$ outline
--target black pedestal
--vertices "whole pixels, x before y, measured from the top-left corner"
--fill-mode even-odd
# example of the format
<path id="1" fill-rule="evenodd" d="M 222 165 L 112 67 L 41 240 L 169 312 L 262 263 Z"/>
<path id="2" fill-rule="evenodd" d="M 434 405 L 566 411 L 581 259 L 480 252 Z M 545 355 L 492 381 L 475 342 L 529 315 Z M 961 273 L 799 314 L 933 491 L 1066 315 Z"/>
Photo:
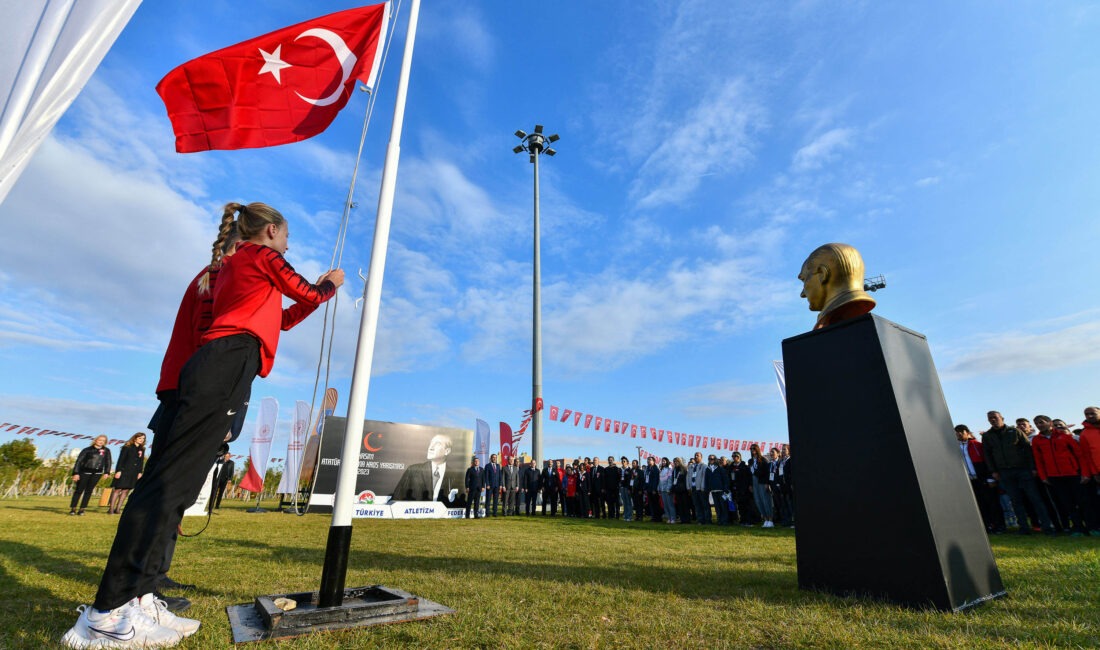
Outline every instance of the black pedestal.
<path id="1" fill-rule="evenodd" d="M 911 606 L 957 611 L 1005 593 L 966 473 L 941 386 L 924 336 L 870 314 L 782 341 L 795 486 L 797 568 L 800 587 L 837 593 L 865 595 Z"/>

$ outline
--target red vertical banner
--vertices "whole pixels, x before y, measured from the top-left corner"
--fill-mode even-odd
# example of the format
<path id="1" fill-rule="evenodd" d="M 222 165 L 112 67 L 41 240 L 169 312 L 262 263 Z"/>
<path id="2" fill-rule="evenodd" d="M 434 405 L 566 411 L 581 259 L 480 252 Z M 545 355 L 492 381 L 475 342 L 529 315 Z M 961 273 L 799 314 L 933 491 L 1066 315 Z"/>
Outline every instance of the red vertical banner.
<path id="1" fill-rule="evenodd" d="M 576 426 L 579 424 L 580 420 L 583 415 L 583 413 L 579 412 L 574 413 L 574 418 L 573 425 Z"/>
<path id="2" fill-rule="evenodd" d="M 611 432 L 612 421 L 609 419 L 605 419 L 604 422 L 604 432 Z"/>
<path id="3" fill-rule="evenodd" d="M 593 414 L 586 414 L 584 422 L 584 428 L 589 428 L 593 421 Z M 596 428 L 599 428 L 598 418 L 597 421 Z"/>
<path id="4" fill-rule="evenodd" d="M 513 433 L 509 424 L 500 421 L 499 428 L 499 436 L 502 461 L 502 465 L 507 465 L 514 452 L 513 443 Z"/>
<path id="5" fill-rule="evenodd" d="M 602 429 L 603 419 L 602 417 L 595 417 L 594 420 L 594 428 L 598 431 Z"/>
<path id="6" fill-rule="evenodd" d="M 658 441 L 663 442 L 664 440 L 665 434 L 665 430 L 659 428 L 658 433 Z"/>
<path id="7" fill-rule="evenodd" d="M 555 406 L 556 405 L 551 405 L 549 411 L 549 419 L 552 421 L 557 421 L 559 411 L 559 407 Z"/>
<path id="8" fill-rule="evenodd" d="M 570 409 L 564 409 L 562 412 L 560 421 L 562 422 L 566 422 L 572 413 L 573 411 Z"/>
<path id="9" fill-rule="evenodd" d="M 642 438 L 646 438 L 647 436 L 647 427 L 645 426 L 640 426 L 639 429 L 640 429 L 640 433 Z"/>
<path id="10" fill-rule="evenodd" d="M 616 433 L 620 433 L 620 421 L 615 420 L 617 421 L 614 421 L 613 432 Z"/>

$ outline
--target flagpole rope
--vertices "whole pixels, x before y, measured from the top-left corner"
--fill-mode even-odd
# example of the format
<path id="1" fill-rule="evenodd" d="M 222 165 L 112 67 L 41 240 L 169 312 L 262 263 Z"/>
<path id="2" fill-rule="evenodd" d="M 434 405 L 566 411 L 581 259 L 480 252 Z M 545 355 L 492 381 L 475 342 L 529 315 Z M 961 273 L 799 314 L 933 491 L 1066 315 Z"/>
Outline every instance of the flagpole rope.
<path id="1" fill-rule="evenodd" d="M 329 269 L 339 268 L 342 262 L 351 210 L 354 205 L 353 201 L 359 168 L 377 96 L 376 90 L 380 87 L 395 32 L 394 26 L 404 1 L 398 0 L 396 10 L 390 15 L 390 24 L 387 30 L 387 37 L 374 88 L 369 89 L 369 98 L 364 118 L 359 145 L 348 191 Z M 339 292 L 336 292 L 332 300 L 326 301 L 322 324 L 321 343 L 313 390 L 311 398 L 309 422 L 313 420 L 320 379 L 322 364 L 324 367 L 324 390 L 328 390 L 330 383 L 331 361 L 335 331 L 336 312 L 339 302 Z M 293 503 L 294 512 L 300 516 L 305 514 L 298 505 L 299 491 L 295 489 Z M 333 327 L 329 329 L 329 317 L 331 305 Z M 320 454 L 320 444 L 316 453 Z M 301 479 L 300 474 L 298 478 L 299 484 Z M 326 347 L 326 333 L 328 338 Z"/>

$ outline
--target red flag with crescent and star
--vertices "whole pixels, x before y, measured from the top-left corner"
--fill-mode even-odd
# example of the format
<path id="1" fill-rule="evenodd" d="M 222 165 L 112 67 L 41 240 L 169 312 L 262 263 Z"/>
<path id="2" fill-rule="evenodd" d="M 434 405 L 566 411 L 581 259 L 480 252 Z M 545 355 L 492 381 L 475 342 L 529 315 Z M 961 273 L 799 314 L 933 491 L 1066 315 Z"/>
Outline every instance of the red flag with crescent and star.
<path id="1" fill-rule="evenodd" d="M 381 58 L 389 16 L 389 2 L 330 14 L 248 40 L 189 61 L 169 72 L 155 87 L 164 102 L 176 137 L 176 151 L 183 153 L 217 149 L 257 148 L 301 141 L 322 133 L 351 98 L 357 79 L 373 89 Z"/>

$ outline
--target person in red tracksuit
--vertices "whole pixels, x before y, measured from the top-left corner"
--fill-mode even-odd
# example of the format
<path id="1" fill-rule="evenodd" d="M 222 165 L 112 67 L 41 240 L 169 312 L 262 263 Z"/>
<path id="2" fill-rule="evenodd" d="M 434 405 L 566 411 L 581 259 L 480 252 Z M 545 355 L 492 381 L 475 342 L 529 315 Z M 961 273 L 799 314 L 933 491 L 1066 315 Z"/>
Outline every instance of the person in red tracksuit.
<path id="1" fill-rule="evenodd" d="M 1032 440 L 1031 445 L 1039 478 L 1050 490 L 1065 523 L 1072 523 L 1074 537 L 1087 534 L 1087 529 L 1084 524 L 1081 507 L 1082 479 L 1082 469 L 1081 454 L 1077 441 L 1063 431 L 1053 428 L 1051 418 L 1044 415 L 1037 415 L 1033 419 L 1040 432 Z"/>
<path id="2" fill-rule="evenodd" d="M 263 203 L 229 203 L 222 213 L 221 234 L 226 235 L 235 221 L 242 241 L 222 268 L 214 291 L 213 322 L 201 339 L 203 346 L 181 367 L 178 410 L 163 439 L 157 441 L 157 454 L 163 458 L 147 471 L 121 517 L 93 607 L 82 607 L 79 619 L 61 640 L 70 647 L 167 647 L 198 631 L 199 621 L 174 616 L 153 594 L 165 544 L 178 524 L 186 507 L 196 499 L 206 477 L 194 467 L 208 464 L 218 450 L 256 375 L 266 377 L 272 368 L 281 331 L 290 329 L 335 295 L 345 276 L 340 269 L 328 271 L 314 285 L 297 273 L 283 256 L 288 248 L 289 227 L 285 219 L 278 211 Z M 284 294 L 296 303 L 284 310 L 281 305 Z"/>

